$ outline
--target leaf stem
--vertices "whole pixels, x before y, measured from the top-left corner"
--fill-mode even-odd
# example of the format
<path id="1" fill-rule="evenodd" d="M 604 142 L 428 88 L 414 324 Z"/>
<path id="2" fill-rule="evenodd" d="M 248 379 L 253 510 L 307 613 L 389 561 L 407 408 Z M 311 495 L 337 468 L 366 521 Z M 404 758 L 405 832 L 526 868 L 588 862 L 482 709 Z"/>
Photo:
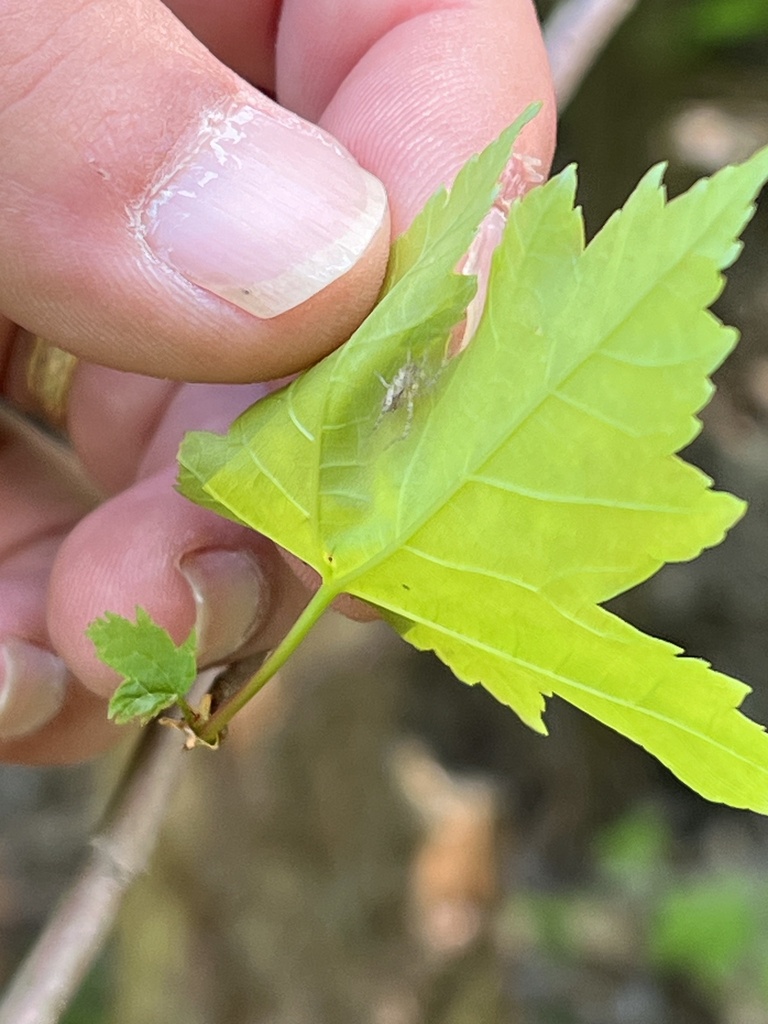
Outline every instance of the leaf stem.
<path id="1" fill-rule="evenodd" d="M 175 702 L 181 713 L 183 718 L 187 725 L 193 727 L 196 721 L 197 717 L 190 704 L 182 697 L 178 697 Z"/>
<path id="2" fill-rule="evenodd" d="M 232 698 L 218 708 L 204 724 L 195 730 L 200 739 L 207 743 L 214 743 L 237 712 L 241 710 L 262 688 L 276 673 L 293 653 L 338 594 L 338 588 L 329 584 L 323 584 L 314 596 L 281 642 L 264 661 L 258 670 Z"/>

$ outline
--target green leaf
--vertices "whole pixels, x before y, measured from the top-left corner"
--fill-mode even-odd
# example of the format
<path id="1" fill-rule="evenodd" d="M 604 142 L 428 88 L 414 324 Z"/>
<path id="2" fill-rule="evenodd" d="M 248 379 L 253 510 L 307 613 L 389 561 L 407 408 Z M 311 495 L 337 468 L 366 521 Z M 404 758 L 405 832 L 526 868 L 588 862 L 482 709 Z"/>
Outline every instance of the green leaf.
<path id="1" fill-rule="evenodd" d="M 409 303 L 416 314 L 425 308 L 422 287 L 433 291 L 436 267 L 452 270 L 469 245 L 480 221 L 488 211 L 500 188 L 499 181 L 520 131 L 540 111 L 541 103 L 530 105 L 485 151 L 470 160 L 459 173 L 451 189 L 440 188 L 428 201 L 409 229 L 395 240 L 392 246 L 382 297 L 409 275 L 409 288 L 399 289 L 398 304 Z M 444 280 L 436 295 L 445 294 L 447 288 Z"/>
<path id="2" fill-rule="evenodd" d="M 659 167 L 648 173 L 629 200 L 585 250 L 581 215 L 574 208 L 575 172 L 571 167 L 512 206 L 503 242 L 495 254 L 483 320 L 466 351 L 448 359 L 447 338 L 474 291 L 472 280 L 451 273 L 489 203 L 510 143 L 505 138 L 463 171 L 450 195 L 437 197 L 398 246 L 384 298 L 348 344 L 282 391 L 261 402 L 238 420 L 225 441 L 196 433 L 185 441 L 180 454 L 183 492 L 271 537 L 318 570 L 328 602 L 343 591 L 375 604 L 414 647 L 434 650 L 466 683 L 481 683 L 540 732 L 545 697 L 557 694 L 644 746 L 689 785 L 711 799 L 768 812 L 768 737 L 736 710 L 749 689 L 663 642 L 644 635 L 601 608 L 601 603 L 652 575 L 665 562 L 686 560 L 718 542 L 744 511 L 741 501 L 710 489 L 711 480 L 675 456 L 701 428 L 696 415 L 712 395 L 709 376 L 736 343 L 736 334 L 705 311 L 723 287 L 720 271 L 734 261 L 754 197 L 768 176 L 768 151 L 699 183 L 685 195 L 667 203 Z M 471 216 L 461 211 L 479 195 Z"/>
<path id="3" fill-rule="evenodd" d="M 143 724 L 184 697 L 194 682 L 197 672 L 195 656 L 196 641 L 194 630 L 181 645 L 177 646 L 165 630 L 155 624 L 144 609 L 136 608 L 136 623 L 110 612 L 90 624 L 86 633 L 94 644 L 100 659 L 124 677 L 124 681 L 115 692 L 109 704 L 108 715 L 120 724 L 136 718 Z"/>
<path id="4" fill-rule="evenodd" d="M 535 114 L 539 105 L 532 105 L 480 156 L 470 161 L 460 172 L 450 192 L 440 189 L 415 219 L 409 231 L 395 242 L 381 300 L 350 344 L 335 352 L 286 388 L 236 421 L 226 439 L 202 432 L 186 435 L 179 488 L 192 500 L 227 517 L 254 526 L 252 516 L 241 519 L 236 508 L 263 505 L 280 525 L 281 534 L 292 539 L 286 546 L 310 563 L 318 542 L 316 528 L 320 448 L 327 435 L 324 424 L 326 399 L 333 390 L 337 402 L 351 409 L 352 420 L 361 408 L 373 425 L 384 391 L 376 372 L 390 379 L 415 343 L 423 337 L 442 338 L 461 317 L 475 290 L 474 279 L 451 273 L 499 191 L 499 180 L 519 131 Z M 250 444 L 254 429 L 263 430 L 270 443 L 262 445 Z M 228 467 L 215 488 L 210 482 L 218 467 Z M 359 391 L 364 376 L 365 396 Z M 373 356 L 375 372 L 368 367 Z"/>

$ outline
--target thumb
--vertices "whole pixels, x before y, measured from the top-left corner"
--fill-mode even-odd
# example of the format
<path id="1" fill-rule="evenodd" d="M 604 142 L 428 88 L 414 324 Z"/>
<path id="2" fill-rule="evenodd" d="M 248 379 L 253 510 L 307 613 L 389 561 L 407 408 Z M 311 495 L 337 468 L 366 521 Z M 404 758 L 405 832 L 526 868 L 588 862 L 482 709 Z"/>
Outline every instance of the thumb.
<path id="1" fill-rule="evenodd" d="M 158 0 L 84 4 L 75 0 L 6 0 L 0 9 L 0 217 L 0 315 L 82 357 L 122 369 L 189 380 L 239 381 L 281 376 L 316 360 L 345 339 L 374 303 L 385 267 L 388 238 L 387 205 L 383 187 L 327 134 L 276 105 L 218 62 Z"/>

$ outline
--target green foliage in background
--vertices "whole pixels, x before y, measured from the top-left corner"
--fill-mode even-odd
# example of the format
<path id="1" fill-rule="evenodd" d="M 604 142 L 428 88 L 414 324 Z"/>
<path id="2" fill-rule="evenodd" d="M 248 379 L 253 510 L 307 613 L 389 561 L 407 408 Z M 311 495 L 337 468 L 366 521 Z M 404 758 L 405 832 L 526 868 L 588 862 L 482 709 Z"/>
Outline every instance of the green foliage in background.
<path id="1" fill-rule="evenodd" d="M 748 960 L 751 952 L 760 949 L 762 908 L 755 881 L 746 874 L 709 874 L 697 879 L 687 880 L 671 887 L 660 899 L 649 931 L 648 942 L 651 961 L 668 970 L 689 974 L 707 988 L 715 988 L 728 982 Z M 765 948 L 765 934 L 761 939 Z"/>
<path id="2" fill-rule="evenodd" d="M 551 965 L 578 967 L 581 987 L 598 992 L 607 972 L 645 978 L 649 993 L 667 981 L 678 987 L 683 980 L 717 1019 L 749 1019 L 768 997 L 768 906 L 763 898 L 764 883 L 761 856 L 753 846 L 754 860 L 728 865 L 724 856 L 714 865 L 693 869 L 676 861 L 671 827 L 659 808 L 640 806 L 601 831 L 594 843 L 588 881 L 556 893 L 523 888 L 509 898 L 500 920 L 502 946 L 508 944 L 520 956 Z M 682 846 L 690 852 L 691 837 Z"/>
<path id="3" fill-rule="evenodd" d="M 746 41 L 753 37 L 764 35 L 768 36 L 768 7 L 763 0 L 697 0 L 689 9 L 688 13 L 693 27 L 693 37 L 704 43 L 724 43 Z"/>

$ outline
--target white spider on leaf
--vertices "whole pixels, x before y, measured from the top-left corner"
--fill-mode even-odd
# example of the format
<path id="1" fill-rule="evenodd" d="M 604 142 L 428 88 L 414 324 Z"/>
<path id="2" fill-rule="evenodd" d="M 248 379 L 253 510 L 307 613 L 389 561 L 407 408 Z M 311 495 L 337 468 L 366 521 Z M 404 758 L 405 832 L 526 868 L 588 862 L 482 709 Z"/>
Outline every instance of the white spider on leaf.
<path id="1" fill-rule="evenodd" d="M 396 371 L 391 381 L 387 381 L 381 374 L 375 374 L 386 390 L 374 428 L 379 426 L 385 416 L 402 408 L 406 409 L 406 421 L 402 435 L 394 440 L 404 440 L 410 432 L 415 413 L 415 402 L 420 393 L 434 384 L 437 378 L 437 374 L 430 374 L 427 369 L 427 355 L 415 361 L 409 350 L 406 362 Z"/>

